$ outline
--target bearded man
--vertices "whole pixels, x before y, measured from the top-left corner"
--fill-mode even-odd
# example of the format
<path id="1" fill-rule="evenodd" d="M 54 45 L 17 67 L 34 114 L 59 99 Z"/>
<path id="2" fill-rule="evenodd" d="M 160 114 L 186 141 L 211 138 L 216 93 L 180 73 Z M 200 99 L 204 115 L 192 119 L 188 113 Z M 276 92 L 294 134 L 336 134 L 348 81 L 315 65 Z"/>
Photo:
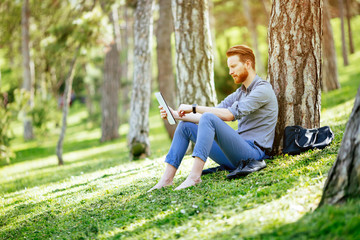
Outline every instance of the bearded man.
<path id="1" fill-rule="evenodd" d="M 191 140 L 195 145 L 192 155 L 194 162 L 191 172 L 185 181 L 174 190 L 183 189 L 201 183 L 201 175 L 221 170 L 227 170 L 231 172 L 226 178 L 230 179 L 240 177 L 262 169 L 266 167 L 265 159 L 271 151 L 274 138 L 278 114 L 278 108 L 277 99 L 271 85 L 256 74 L 255 67 L 255 57 L 253 52 L 247 45 L 237 45 L 230 48 L 226 53 L 229 72 L 236 84 L 242 84 L 236 91 L 228 96 L 217 107 L 211 107 L 181 104 L 177 111 L 172 111 L 175 118 L 181 121 L 177 127 L 170 149 L 165 159 L 166 169 L 161 179 L 150 191 L 173 184 L 173 179 Z M 202 170 L 208 157 L 218 163 L 219 167 L 212 169 Z M 234 121 L 238 120 L 238 130 L 233 129 L 224 121 Z M 159 107 L 162 119 L 168 118 L 165 110 Z"/>

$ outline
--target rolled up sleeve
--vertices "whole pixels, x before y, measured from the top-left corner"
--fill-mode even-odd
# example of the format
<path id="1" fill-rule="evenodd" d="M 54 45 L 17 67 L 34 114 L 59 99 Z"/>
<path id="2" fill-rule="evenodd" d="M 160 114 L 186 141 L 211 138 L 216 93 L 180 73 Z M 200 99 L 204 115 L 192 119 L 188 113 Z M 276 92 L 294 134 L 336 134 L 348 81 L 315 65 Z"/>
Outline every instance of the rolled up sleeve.
<path id="1" fill-rule="evenodd" d="M 259 87 L 252 91 L 246 96 L 245 96 L 238 101 L 233 102 L 233 103 L 228 109 L 234 116 L 234 121 L 240 119 L 245 116 L 250 114 L 269 102 L 269 95 L 271 94 L 270 89 L 266 86 L 259 86 Z"/>

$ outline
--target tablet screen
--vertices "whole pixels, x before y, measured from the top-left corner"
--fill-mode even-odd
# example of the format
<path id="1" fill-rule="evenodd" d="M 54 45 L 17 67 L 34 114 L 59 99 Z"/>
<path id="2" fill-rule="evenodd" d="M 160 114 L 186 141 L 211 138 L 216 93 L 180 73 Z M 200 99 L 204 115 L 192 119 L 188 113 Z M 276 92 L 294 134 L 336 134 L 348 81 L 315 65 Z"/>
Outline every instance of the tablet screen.
<path id="1" fill-rule="evenodd" d="M 176 124 L 176 121 L 166 102 L 161 93 L 162 92 L 156 92 L 155 95 L 159 103 L 163 108 L 166 111 L 167 115 L 167 119 L 170 125 L 172 125 Z"/>

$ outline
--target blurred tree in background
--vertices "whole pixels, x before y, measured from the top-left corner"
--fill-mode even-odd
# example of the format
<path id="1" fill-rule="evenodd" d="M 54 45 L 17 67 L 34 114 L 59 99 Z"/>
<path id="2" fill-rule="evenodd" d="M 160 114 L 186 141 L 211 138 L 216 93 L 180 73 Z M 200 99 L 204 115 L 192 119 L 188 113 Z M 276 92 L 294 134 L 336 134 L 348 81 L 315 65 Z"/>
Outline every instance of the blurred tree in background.
<path id="1" fill-rule="evenodd" d="M 175 80 L 173 70 L 172 45 L 171 47 L 171 35 L 173 32 L 173 26 L 171 4 L 171 0 L 159 0 L 159 18 L 156 25 L 157 29 L 156 31 L 157 47 L 157 58 L 158 80 L 159 91 L 160 91 L 166 100 L 168 105 L 174 109 L 177 105 L 177 96 L 175 85 Z M 167 120 L 163 120 L 164 124 L 171 139 L 172 139 L 177 125 L 170 125 Z"/>
<path id="2" fill-rule="evenodd" d="M 130 127 L 128 138 L 130 153 L 130 159 L 144 158 L 150 155 L 149 126 L 149 114 L 151 95 L 151 57 L 152 45 L 153 23 L 153 7 L 154 3 L 153 0 L 138 0 L 136 3 L 135 12 L 134 35 L 134 73 L 131 103 L 131 113 L 129 121 Z"/>

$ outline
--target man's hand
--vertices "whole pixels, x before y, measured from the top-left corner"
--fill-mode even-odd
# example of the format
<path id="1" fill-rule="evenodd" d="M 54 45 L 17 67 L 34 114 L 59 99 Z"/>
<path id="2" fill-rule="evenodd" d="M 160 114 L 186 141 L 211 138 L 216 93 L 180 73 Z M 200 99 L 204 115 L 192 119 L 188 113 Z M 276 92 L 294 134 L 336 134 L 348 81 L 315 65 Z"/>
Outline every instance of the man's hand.
<path id="1" fill-rule="evenodd" d="M 180 117 L 184 117 L 187 114 L 192 112 L 192 105 L 182 104 L 181 104 L 178 109 L 178 111 L 177 111 Z"/>
<path id="2" fill-rule="evenodd" d="M 165 108 L 164 110 L 162 106 L 159 106 L 160 111 L 160 115 L 162 119 L 166 120 L 167 118 L 167 114 Z M 175 119 L 176 119 L 177 115 L 177 112 L 173 110 L 173 109 L 169 107 L 169 108 Z"/>
<path id="3" fill-rule="evenodd" d="M 164 110 L 162 106 L 159 106 L 160 111 L 160 115 L 162 119 L 166 120 L 167 118 L 167 114 L 165 110 Z"/>

